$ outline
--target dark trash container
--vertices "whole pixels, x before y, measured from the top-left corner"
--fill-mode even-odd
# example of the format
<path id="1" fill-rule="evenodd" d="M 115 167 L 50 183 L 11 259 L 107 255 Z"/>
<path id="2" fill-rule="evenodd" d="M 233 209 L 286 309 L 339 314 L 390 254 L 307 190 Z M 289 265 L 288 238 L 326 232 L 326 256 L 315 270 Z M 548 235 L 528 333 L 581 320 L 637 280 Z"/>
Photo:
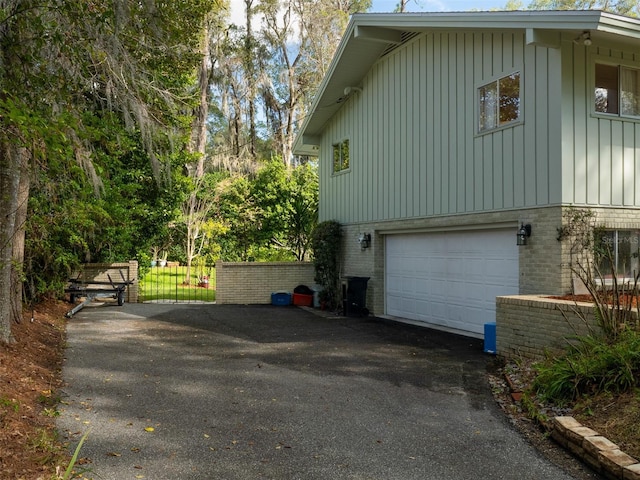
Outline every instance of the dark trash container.
<path id="1" fill-rule="evenodd" d="M 314 291 L 309 287 L 305 285 L 299 285 L 294 289 L 294 293 L 308 295 L 313 295 Z"/>
<path id="2" fill-rule="evenodd" d="M 349 276 L 345 278 L 346 282 L 343 285 L 343 310 L 345 315 L 352 317 L 368 315 L 369 311 L 366 307 L 366 301 L 367 283 L 370 277 L 365 277 Z"/>

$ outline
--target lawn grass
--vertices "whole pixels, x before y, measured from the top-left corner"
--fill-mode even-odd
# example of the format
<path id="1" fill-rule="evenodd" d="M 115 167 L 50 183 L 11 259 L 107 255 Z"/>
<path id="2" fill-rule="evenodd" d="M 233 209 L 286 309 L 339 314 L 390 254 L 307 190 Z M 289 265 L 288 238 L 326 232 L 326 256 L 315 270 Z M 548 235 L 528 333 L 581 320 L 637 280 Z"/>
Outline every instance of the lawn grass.
<path id="1" fill-rule="evenodd" d="M 215 289 L 215 282 L 216 276 L 214 267 L 191 267 L 191 285 L 185 285 L 186 271 L 186 266 L 172 266 L 170 267 L 153 267 L 141 278 L 139 286 L 139 294 L 141 301 L 146 302 L 152 301 L 185 302 L 193 301 L 214 302 L 216 294 Z M 200 278 L 206 274 L 209 278 L 208 288 L 199 286 Z"/>

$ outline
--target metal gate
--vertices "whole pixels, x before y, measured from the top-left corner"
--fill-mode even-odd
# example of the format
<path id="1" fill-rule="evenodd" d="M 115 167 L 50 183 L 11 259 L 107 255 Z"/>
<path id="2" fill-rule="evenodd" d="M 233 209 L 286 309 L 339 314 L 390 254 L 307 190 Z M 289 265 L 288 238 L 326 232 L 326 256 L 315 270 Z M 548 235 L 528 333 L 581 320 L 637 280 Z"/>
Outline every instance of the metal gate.
<path id="1" fill-rule="evenodd" d="M 191 267 L 190 278 L 187 280 L 187 267 L 170 262 L 164 266 L 152 266 L 141 278 L 139 284 L 139 302 L 166 303 L 192 303 L 215 302 L 215 265 L 199 265 Z"/>

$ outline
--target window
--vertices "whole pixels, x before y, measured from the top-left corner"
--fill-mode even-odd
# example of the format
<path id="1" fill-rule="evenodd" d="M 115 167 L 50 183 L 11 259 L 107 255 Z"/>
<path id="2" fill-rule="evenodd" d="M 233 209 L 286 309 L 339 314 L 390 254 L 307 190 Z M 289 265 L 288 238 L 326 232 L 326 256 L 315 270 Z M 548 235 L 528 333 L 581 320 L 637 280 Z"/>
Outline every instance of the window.
<path id="1" fill-rule="evenodd" d="M 519 120 L 520 116 L 520 73 L 516 72 L 484 85 L 478 89 L 479 97 L 479 132 L 485 131 L 503 126 Z"/>
<path id="2" fill-rule="evenodd" d="M 640 116 L 640 69 L 635 69 L 617 65 L 612 65 L 596 63 L 595 68 L 595 111 L 598 113 L 603 113 L 628 116 Z"/>
<path id="3" fill-rule="evenodd" d="M 333 173 L 337 173 L 349 168 L 350 164 L 349 144 L 349 140 L 347 139 L 332 145 L 333 163 Z"/>
<path id="4" fill-rule="evenodd" d="M 632 278 L 638 274 L 639 268 L 640 240 L 640 230 L 627 231 L 619 230 L 614 231 L 604 231 L 599 238 L 598 259 L 598 263 L 599 272 L 604 279 L 611 279 L 614 271 L 618 279 L 627 278 Z"/>

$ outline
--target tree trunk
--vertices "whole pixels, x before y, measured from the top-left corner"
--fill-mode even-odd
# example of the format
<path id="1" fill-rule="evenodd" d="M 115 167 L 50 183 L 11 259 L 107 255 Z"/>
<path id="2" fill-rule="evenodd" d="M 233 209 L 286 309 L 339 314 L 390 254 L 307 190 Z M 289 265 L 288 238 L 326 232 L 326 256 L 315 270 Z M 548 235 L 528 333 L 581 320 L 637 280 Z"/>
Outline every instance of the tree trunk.
<path id="1" fill-rule="evenodd" d="M 199 71 L 199 103 L 194 113 L 194 119 L 191 128 L 191 141 L 189 146 L 190 152 L 199 154 L 197 167 L 195 173 L 195 178 L 201 178 L 204 174 L 204 161 L 206 145 L 206 136 L 207 130 L 206 123 L 208 115 L 208 93 L 209 89 L 211 68 L 210 47 L 209 29 L 205 26 L 202 50 L 202 59 Z"/>
<path id="2" fill-rule="evenodd" d="M 29 156 L 28 149 L 21 147 L 16 150 L 20 163 L 20 178 L 17 195 L 17 207 L 16 212 L 13 242 L 13 255 L 11 285 L 11 300 L 12 316 L 15 321 L 19 322 L 22 318 L 23 296 L 23 281 L 26 226 L 30 185 Z"/>
<path id="3" fill-rule="evenodd" d="M 253 12 L 252 10 L 253 0 L 245 0 L 246 22 L 246 34 L 244 58 L 245 58 L 245 70 L 248 78 L 247 85 L 248 91 L 249 133 L 250 154 L 253 161 L 256 161 L 256 148 L 257 138 L 256 123 L 255 94 L 256 83 L 253 52 L 254 48 L 254 40 L 252 22 Z"/>
<path id="4" fill-rule="evenodd" d="M 20 180 L 20 155 L 17 149 L 5 140 L 0 141 L 0 210 L 1 214 L 0 221 L 0 342 L 8 343 L 14 341 L 11 331 L 12 314 L 11 301 L 6 301 L 11 299 L 13 249 L 16 215 L 18 204 L 18 192 Z"/>
<path id="5" fill-rule="evenodd" d="M 191 126 L 191 132 L 190 153 L 198 154 L 198 161 L 195 171 L 190 172 L 194 179 L 194 188 L 187 200 L 187 204 L 184 210 L 186 214 L 187 235 L 186 254 L 187 259 L 185 284 L 191 284 L 191 271 L 192 261 L 195 255 L 195 246 L 203 216 L 200 210 L 202 206 L 197 197 L 202 184 L 201 180 L 204 176 L 207 126 L 206 122 L 208 115 L 208 95 L 210 80 L 211 68 L 210 47 L 209 28 L 205 27 L 202 53 L 203 57 L 199 73 L 199 85 L 200 93 L 199 104 L 194 116 L 194 120 Z"/>

